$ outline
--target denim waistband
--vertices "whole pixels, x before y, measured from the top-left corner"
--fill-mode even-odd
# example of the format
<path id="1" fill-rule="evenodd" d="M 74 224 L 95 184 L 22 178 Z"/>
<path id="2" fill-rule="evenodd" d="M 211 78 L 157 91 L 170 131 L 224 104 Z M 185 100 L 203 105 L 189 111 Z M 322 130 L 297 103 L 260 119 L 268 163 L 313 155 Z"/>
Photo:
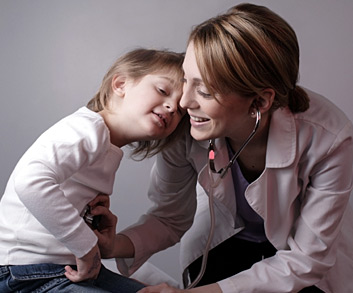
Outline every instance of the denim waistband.
<path id="1" fill-rule="evenodd" d="M 38 279 L 55 277 L 64 276 L 65 270 L 65 265 L 52 264 L 48 263 L 44 263 L 40 264 L 18 265 L 0 266 L 0 275 L 8 274 L 10 272 L 14 279 L 21 280 L 25 280 Z"/>
<path id="2" fill-rule="evenodd" d="M 5 275 L 9 273 L 9 269 L 8 266 L 0 266 L 0 277 L 3 275 Z"/>

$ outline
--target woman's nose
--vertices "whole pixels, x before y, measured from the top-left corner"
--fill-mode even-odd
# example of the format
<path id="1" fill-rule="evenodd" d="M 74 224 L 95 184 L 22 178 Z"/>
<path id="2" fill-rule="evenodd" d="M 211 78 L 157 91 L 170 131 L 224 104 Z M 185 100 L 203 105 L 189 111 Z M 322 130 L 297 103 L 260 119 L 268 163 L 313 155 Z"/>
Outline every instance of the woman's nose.
<path id="1" fill-rule="evenodd" d="M 182 96 L 180 102 L 180 106 L 185 109 L 194 107 L 195 101 L 190 89 L 189 91 L 185 85 L 184 88 Z"/>

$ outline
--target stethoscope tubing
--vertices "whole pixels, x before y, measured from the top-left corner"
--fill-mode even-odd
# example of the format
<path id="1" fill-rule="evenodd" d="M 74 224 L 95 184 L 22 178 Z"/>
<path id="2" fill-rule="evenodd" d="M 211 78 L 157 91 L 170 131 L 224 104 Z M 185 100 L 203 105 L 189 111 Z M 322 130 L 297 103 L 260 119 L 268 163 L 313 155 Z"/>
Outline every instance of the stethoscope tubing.
<path id="1" fill-rule="evenodd" d="M 204 250 L 202 262 L 200 271 L 196 279 L 185 289 L 190 289 L 196 286 L 203 276 L 206 269 L 208 255 L 213 237 L 215 228 L 215 218 L 213 202 L 213 190 L 218 186 L 229 170 L 242 151 L 247 145 L 256 133 L 259 127 L 261 120 L 261 112 L 256 108 L 256 121 L 253 130 L 236 153 L 235 153 L 226 166 L 218 171 L 216 171 L 214 164 L 214 139 L 209 141 L 208 158 L 208 168 L 209 178 L 211 182 L 208 196 L 209 200 L 210 223 L 210 227 L 208 239 Z M 219 174 L 220 176 L 214 182 L 213 174 Z"/>

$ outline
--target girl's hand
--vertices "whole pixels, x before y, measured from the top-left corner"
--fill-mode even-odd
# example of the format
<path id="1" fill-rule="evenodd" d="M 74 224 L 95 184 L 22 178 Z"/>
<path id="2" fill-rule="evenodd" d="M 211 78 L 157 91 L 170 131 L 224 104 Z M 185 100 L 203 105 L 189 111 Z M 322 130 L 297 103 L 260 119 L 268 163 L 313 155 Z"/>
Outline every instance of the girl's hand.
<path id="1" fill-rule="evenodd" d="M 95 245 L 90 252 L 81 258 L 76 258 L 77 271 L 68 266 L 65 267 L 66 272 L 65 273 L 66 277 L 73 282 L 78 282 L 90 279 L 95 279 L 97 278 L 101 268 L 101 260 L 98 245 Z"/>

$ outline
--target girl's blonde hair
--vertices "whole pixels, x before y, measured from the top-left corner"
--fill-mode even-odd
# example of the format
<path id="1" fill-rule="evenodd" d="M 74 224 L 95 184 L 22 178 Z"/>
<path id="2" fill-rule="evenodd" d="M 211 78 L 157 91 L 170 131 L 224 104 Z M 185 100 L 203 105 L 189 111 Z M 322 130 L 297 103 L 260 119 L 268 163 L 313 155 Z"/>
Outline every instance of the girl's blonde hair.
<path id="1" fill-rule="evenodd" d="M 245 3 L 233 7 L 223 14 L 204 22 L 194 28 L 189 38 L 189 42 L 193 42 L 197 62 L 203 81 L 212 94 L 223 94 L 234 92 L 246 97 L 252 97 L 260 94 L 263 89 L 272 88 L 276 93 L 272 109 L 288 106 L 293 113 L 306 111 L 309 107 L 309 98 L 305 91 L 297 85 L 299 66 L 299 46 L 295 32 L 285 20 L 266 7 Z"/>
<path id="2" fill-rule="evenodd" d="M 108 71 L 104 77 L 99 90 L 93 98 L 88 102 L 87 107 L 93 111 L 98 112 L 106 108 L 112 93 L 112 83 L 114 76 L 118 75 L 123 76 L 137 83 L 146 75 L 165 72 L 174 72 L 176 82 L 180 81 L 180 87 L 182 87 L 182 82 L 183 74 L 182 65 L 184 57 L 184 53 L 177 53 L 166 50 L 159 50 L 139 48 L 131 51 L 118 58 Z M 179 137 L 180 133 L 184 131 L 185 117 L 184 117 L 174 132 L 166 138 L 161 140 L 143 141 L 139 141 L 131 144 L 132 150 L 132 156 L 137 159 L 138 156 L 141 159 L 152 156 L 166 147 L 172 142 Z"/>

